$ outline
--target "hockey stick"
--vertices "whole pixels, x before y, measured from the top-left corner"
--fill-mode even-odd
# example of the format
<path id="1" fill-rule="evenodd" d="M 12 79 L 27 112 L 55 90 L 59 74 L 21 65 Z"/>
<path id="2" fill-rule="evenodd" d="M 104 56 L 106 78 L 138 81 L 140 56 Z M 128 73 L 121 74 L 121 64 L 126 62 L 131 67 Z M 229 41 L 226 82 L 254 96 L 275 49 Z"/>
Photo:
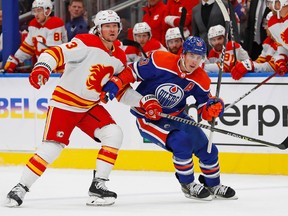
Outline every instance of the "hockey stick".
<path id="1" fill-rule="evenodd" d="M 184 27 L 187 13 L 187 9 L 184 7 L 182 7 L 180 19 L 179 28 L 180 33 L 183 40 L 185 40 L 184 31 Z"/>
<path id="2" fill-rule="evenodd" d="M 228 3 L 230 15 L 230 32 L 232 44 L 234 59 L 234 66 L 236 65 L 237 59 L 236 51 L 235 46 L 235 41 L 234 32 L 232 20 L 231 15 L 231 13 L 235 12 L 234 11 L 230 0 L 228 0 Z"/>
<path id="3" fill-rule="evenodd" d="M 128 46 L 133 46 L 137 48 L 141 51 L 145 58 L 148 58 L 147 54 L 146 54 L 141 45 L 137 42 L 132 40 L 126 39 L 125 39 L 122 41 L 123 45 Z"/>
<path id="4" fill-rule="evenodd" d="M 230 104 L 226 107 L 225 106 L 225 111 L 233 106 L 248 95 L 258 88 L 264 84 L 276 75 L 278 74 L 275 72 L 260 83 L 254 87 L 242 96 L 240 97 L 232 103 Z"/>
<path id="5" fill-rule="evenodd" d="M 163 113 L 158 113 L 159 116 L 173 120 L 179 122 L 189 125 L 195 126 L 198 127 L 212 131 L 212 130 L 216 132 L 231 136 L 237 138 L 242 139 L 247 141 L 259 143 L 270 147 L 275 147 L 279 149 L 284 150 L 288 148 L 288 137 L 281 143 L 280 144 L 276 144 L 265 141 L 250 137 L 244 135 L 221 129 L 217 128 L 213 128 L 210 126 L 195 122 L 194 121 L 179 117 L 178 117 Z"/>
<path id="6" fill-rule="evenodd" d="M 217 102 L 219 98 L 220 90 L 221 83 L 223 70 L 224 64 L 224 58 L 226 50 L 226 46 L 227 42 L 229 29 L 230 23 L 230 18 L 227 10 L 222 0 L 216 0 L 217 3 L 223 15 L 225 22 L 225 34 L 224 43 L 220 59 L 220 66 L 219 70 L 217 83 L 216 90 L 215 98 L 216 102 Z M 213 131 L 215 124 L 215 117 L 213 117 L 212 120 L 211 127 L 211 131 L 209 136 L 209 140 L 207 150 L 208 153 L 211 153 L 213 136 Z"/>

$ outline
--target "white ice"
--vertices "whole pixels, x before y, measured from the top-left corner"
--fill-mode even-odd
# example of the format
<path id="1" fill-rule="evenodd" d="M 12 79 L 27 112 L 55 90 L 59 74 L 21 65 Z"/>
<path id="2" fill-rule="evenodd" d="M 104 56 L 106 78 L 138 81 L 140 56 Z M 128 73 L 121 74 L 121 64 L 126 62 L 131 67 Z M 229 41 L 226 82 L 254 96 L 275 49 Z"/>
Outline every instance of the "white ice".
<path id="1" fill-rule="evenodd" d="M 236 191 L 239 198 L 238 200 L 226 200 L 200 201 L 192 200 L 185 198 L 180 189 L 180 186 L 172 172 L 120 171 L 116 170 L 111 173 L 110 180 L 107 184 L 108 188 L 118 193 L 115 205 L 107 207 L 96 207 L 86 206 L 85 204 L 88 197 L 87 192 L 91 182 L 92 176 L 92 170 L 60 169 L 54 169 L 48 168 L 44 174 L 32 187 L 26 195 L 23 205 L 17 208 L 9 208 L 2 206 L 7 194 L 14 185 L 18 183 L 23 167 L 0 167 L 0 216 L 111 216 L 145 216 L 207 216 L 248 216 L 253 215 L 270 216 L 287 215 L 288 176 L 272 175 L 254 175 L 222 174 L 221 179 L 222 183 L 233 187 Z M 198 172 L 194 175 L 198 177 Z"/>

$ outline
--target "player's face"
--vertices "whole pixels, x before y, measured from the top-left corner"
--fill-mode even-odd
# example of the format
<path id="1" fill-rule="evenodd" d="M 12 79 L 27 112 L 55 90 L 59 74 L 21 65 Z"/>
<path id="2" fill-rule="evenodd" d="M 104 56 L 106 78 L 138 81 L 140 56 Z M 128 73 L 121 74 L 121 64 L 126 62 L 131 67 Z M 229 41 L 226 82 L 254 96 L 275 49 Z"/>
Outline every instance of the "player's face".
<path id="1" fill-rule="evenodd" d="M 222 50 L 222 49 L 224 42 L 224 36 L 220 35 L 221 36 L 217 36 L 210 39 L 210 43 L 213 48 L 218 52 L 221 52 Z"/>
<path id="2" fill-rule="evenodd" d="M 135 34 L 135 41 L 139 43 L 142 47 L 147 43 L 150 37 L 149 33 L 147 32 L 145 33 L 143 33 Z"/>
<path id="3" fill-rule="evenodd" d="M 172 53 L 177 54 L 182 45 L 182 39 L 178 38 L 173 39 L 167 41 L 167 46 L 168 50 Z"/>
<path id="4" fill-rule="evenodd" d="M 40 7 L 36 8 L 34 8 L 32 9 L 32 13 L 36 19 L 38 23 L 40 23 L 42 26 L 46 21 L 47 17 L 46 17 L 44 12 L 44 8 Z"/>
<path id="5" fill-rule="evenodd" d="M 104 24 L 101 26 L 101 30 L 102 36 L 106 41 L 110 42 L 114 42 L 117 38 L 119 30 L 119 28 L 118 23 L 106 23 L 108 24 Z"/>
<path id="6" fill-rule="evenodd" d="M 188 71 L 186 72 L 191 73 L 193 72 L 193 71 L 199 67 L 200 63 L 203 58 L 201 55 L 196 54 L 188 52 L 189 53 L 183 54 L 184 62 L 185 66 Z"/>

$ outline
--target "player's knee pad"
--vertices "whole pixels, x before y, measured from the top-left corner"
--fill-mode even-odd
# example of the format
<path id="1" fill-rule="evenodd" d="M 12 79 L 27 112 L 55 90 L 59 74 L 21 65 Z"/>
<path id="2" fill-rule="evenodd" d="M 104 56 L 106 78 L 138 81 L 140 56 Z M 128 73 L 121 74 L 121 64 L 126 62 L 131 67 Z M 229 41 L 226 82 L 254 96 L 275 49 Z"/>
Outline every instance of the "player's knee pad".
<path id="1" fill-rule="evenodd" d="M 60 154 L 64 148 L 66 146 L 63 144 L 57 143 L 46 141 L 47 142 L 43 142 L 38 148 L 36 152 L 37 155 L 39 156 L 49 164 L 51 164 Z"/>
<path id="2" fill-rule="evenodd" d="M 172 151 L 174 156 L 178 158 L 189 158 L 192 156 L 193 148 L 191 141 L 188 134 L 187 133 L 183 131 L 176 130 L 172 132 L 171 132 L 168 137 L 167 140 L 167 145 L 168 149 Z"/>
<path id="3" fill-rule="evenodd" d="M 118 149 L 121 147 L 123 139 L 123 133 L 121 129 L 118 125 L 114 124 L 110 124 L 101 128 L 97 128 L 94 132 L 94 136 L 101 141 L 102 146 L 109 146 Z"/>

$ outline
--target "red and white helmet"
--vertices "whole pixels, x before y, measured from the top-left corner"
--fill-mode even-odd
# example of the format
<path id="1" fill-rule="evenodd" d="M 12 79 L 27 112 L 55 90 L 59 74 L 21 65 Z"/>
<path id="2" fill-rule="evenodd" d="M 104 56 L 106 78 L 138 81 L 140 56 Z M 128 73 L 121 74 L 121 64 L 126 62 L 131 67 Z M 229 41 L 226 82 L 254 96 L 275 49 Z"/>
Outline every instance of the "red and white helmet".
<path id="1" fill-rule="evenodd" d="M 273 10 L 277 12 L 277 17 L 280 18 L 280 11 L 281 11 L 283 7 L 288 5 L 288 0 L 277 0 L 272 0 L 272 6 Z M 280 6 L 277 10 L 275 7 L 276 2 L 278 2 L 279 1 L 280 5 Z"/>
<path id="2" fill-rule="evenodd" d="M 51 1 L 52 0 L 34 0 L 34 2 L 32 4 L 32 9 L 36 8 L 40 8 L 39 7 L 44 9 L 44 12 L 45 16 L 49 16 L 51 13 L 53 9 L 53 5 Z M 47 13 L 47 10 L 50 9 L 49 13 Z"/>
<path id="3" fill-rule="evenodd" d="M 150 40 L 152 36 L 151 27 L 145 22 L 138 22 L 140 23 L 136 23 L 133 28 L 133 38 L 135 34 L 146 33 L 146 32 L 149 33 L 150 37 L 149 38 Z M 135 41 L 135 38 L 134 39 Z"/>
<path id="4" fill-rule="evenodd" d="M 119 27 L 119 34 L 122 29 L 122 24 L 120 18 L 116 12 L 112 10 L 102 10 L 104 11 L 99 11 L 96 15 L 94 20 L 95 28 L 100 35 L 101 33 L 101 27 L 103 24 L 114 23 L 118 23 Z"/>
<path id="5" fill-rule="evenodd" d="M 208 31 L 208 38 L 210 41 L 210 39 L 221 35 L 225 37 L 225 28 L 221 25 L 217 25 L 210 27 Z"/>
<path id="6" fill-rule="evenodd" d="M 179 38 L 183 39 L 182 38 L 180 31 L 178 27 L 173 27 L 175 28 L 170 28 L 166 31 L 165 38 L 166 42 L 169 40 Z"/>

